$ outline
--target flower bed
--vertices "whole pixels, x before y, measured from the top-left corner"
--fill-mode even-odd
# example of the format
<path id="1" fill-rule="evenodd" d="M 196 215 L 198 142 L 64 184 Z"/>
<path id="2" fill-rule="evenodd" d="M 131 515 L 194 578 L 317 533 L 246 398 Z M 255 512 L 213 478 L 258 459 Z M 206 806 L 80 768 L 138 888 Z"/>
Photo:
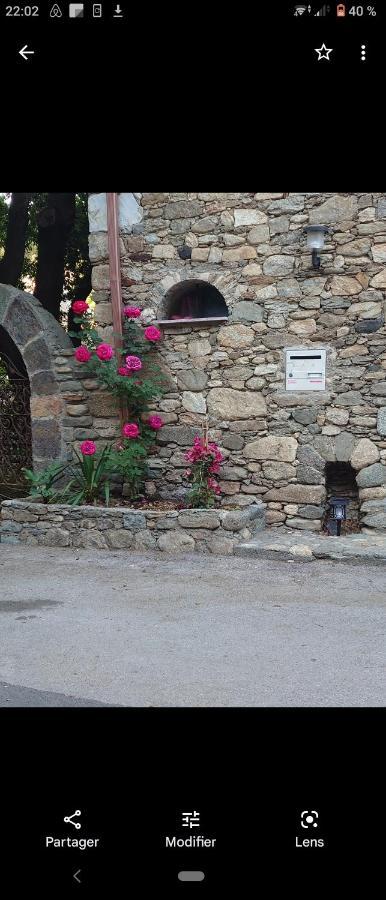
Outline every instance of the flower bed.
<path id="1" fill-rule="evenodd" d="M 265 508 L 261 501 L 241 510 L 209 509 L 188 509 L 161 511 L 123 507 L 72 506 L 65 504 L 43 504 L 27 500 L 5 500 L 1 505 L 1 517 L 0 540 L 4 543 L 82 548 L 92 548 L 108 550 L 127 549 L 134 551 L 158 550 L 172 553 L 198 551 L 217 554 L 232 554 L 236 545 L 250 539 L 254 533 L 263 529 L 265 524 Z"/>

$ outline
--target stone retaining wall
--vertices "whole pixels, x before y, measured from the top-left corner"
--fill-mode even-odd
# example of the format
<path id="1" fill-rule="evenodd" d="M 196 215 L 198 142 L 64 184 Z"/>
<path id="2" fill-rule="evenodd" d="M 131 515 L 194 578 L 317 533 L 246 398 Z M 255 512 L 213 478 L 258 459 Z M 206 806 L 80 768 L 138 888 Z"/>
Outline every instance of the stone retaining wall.
<path id="1" fill-rule="evenodd" d="M 139 510 L 126 507 L 105 508 L 90 506 L 76 507 L 60 504 L 47 505 L 26 500 L 6 500 L 1 505 L 1 517 L 0 540 L 4 543 L 82 548 L 111 549 L 126 549 L 139 551 L 158 550 L 165 552 L 182 552 L 198 551 L 216 554 L 232 554 L 236 545 L 249 539 L 258 531 L 264 528 L 265 518 L 263 503 L 256 503 L 243 510 L 210 509 L 165 511 Z"/>

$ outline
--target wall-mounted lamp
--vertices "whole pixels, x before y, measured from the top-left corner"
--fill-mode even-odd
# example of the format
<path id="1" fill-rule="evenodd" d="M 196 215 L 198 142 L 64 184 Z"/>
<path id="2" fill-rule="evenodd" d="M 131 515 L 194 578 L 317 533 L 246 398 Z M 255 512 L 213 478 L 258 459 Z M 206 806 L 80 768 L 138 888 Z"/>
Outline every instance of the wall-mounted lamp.
<path id="1" fill-rule="evenodd" d="M 307 235 L 307 246 L 312 252 L 312 263 L 314 268 L 320 268 L 320 251 L 324 248 L 325 236 L 329 231 L 328 225 L 309 225 L 304 228 L 304 231 Z"/>

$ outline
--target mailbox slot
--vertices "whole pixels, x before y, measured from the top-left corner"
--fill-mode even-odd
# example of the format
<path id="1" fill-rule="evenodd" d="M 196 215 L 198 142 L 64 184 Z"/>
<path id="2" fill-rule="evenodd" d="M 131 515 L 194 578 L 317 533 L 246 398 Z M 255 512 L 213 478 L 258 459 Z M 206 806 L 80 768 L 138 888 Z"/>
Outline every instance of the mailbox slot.
<path id="1" fill-rule="evenodd" d="M 299 351 L 293 350 L 286 350 L 286 390 L 301 391 L 308 391 L 325 390 L 326 349 L 310 350 L 306 350 L 300 349 Z"/>

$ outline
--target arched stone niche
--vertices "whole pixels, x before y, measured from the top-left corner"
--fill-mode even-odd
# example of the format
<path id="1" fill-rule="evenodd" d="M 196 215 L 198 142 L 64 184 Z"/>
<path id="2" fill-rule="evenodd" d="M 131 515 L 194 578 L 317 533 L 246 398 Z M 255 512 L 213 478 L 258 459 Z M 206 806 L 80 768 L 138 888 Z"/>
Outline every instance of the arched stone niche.
<path id="1" fill-rule="evenodd" d="M 183 321 L 188 323 L 195 320 L 216 319 L 222 321 L 228 318 L 229 314 L 228 306 L 222 294 L 215 285 L 206 280 L 200 279 L 187 279 L 172 286 L 166 293 L 163 300 L 161 311 L 161 320 L 168 321 Z"/>
<path id="2" fill-rule="evenodd" d="M 8 344 L 13 342 L 22 359 L 30 384 L 30 399 L 33 467 L 37 470 L 44 468 L 53 460 L 66 458 L 66 448 L 64 427 L 62 422 L 65 411 L 64 401 L 60 390 L 60 383 L 55 373 L 54 360 L 59 352 L 72 349 L 71 340 L 63 329 L 49 312 L 45 310 L 37 299 L 28 293 L 7 285 L 0 285 L 0 324 Z"/>
<path id="3" fill-rule="evenodd" d="M 382 462 L 377 444 L 368 438 L 358 437 L 348 432 L 342 432 L 336 436 L 317 435 L 307 444 L 300 445 L 297 452 L 298 465 L 297 474 L 300 494 L 303 489 L 302 503 L 320 503 L 319 514 L 316 506 L 311 507 L 315 512 L 315 519 L 325 515 L 330 473 L 334 470 L 334 480 L 333 493 L 342 496 L 347 495 L 348 479 L 348 471 L 358 493 L 358 499 L 352 494 L 351 499 L 354 509 L 359 505 L 359 524 L 365 528 L 386 528 L 386 467 Z M 341 487 L 338 480 L 340 470 L 342 474 Z M 313 490 L 315 498 L 310 497 Z M 310 499 L 306 496 L 309 491 Z"/>

